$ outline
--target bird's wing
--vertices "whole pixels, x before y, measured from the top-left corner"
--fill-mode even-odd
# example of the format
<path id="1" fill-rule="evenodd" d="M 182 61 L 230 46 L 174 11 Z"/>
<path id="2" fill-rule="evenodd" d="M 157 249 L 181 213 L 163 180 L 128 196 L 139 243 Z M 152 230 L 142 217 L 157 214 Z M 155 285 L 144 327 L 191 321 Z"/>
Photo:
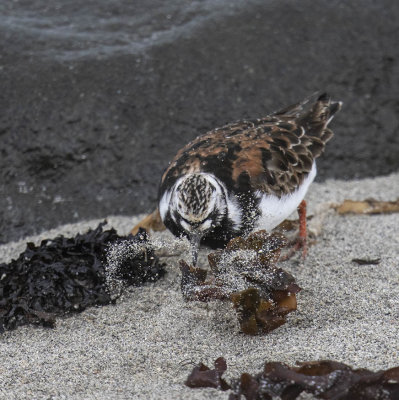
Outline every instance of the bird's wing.
<path id="1" fill-rule="evenodd" d="M 199 172 L 212 173 L 234 191 L 258 190 L 279 195 L 284 192 L 293 190 L 303 179 L 312 167 L 314 157 L 312 152 L 319 143 L 314 143 L 304 136 L 304 130 L 293 122 L 284 121 L 274 116 L 266 119 L 250 121 L 242 121 L 217 129 L 195 139 L 179 151 L 163 175 L 161 186 L 171 186 L 179 177 L 188 173 Z"/>
<path id="2" fill-rule="evenodd" d="M 261 119 L 240 121 L 214 130 L 196 138 L 179 151 L 163 175 L 161 185 L 161 192 L 164 188 L 171 187 L 180 176 L 188 173 L 199 172 L 211 173 L 224 182 L 228 189 L 241 192 L 258 190 L 264 193 L 272 193 L 278 196 L 294 191 L 311 170 L 314 161 L 322 152 L 326 143 L 332 136 L 332 132 L 326 127 L 333 113 L 328 114 L 329 106 L 335 113 L 339 108 L 336 103 L 331 103 L 329 99 L 321 96 L 317 102 L 305 113 L 299 113 L 300 104 Z"/>

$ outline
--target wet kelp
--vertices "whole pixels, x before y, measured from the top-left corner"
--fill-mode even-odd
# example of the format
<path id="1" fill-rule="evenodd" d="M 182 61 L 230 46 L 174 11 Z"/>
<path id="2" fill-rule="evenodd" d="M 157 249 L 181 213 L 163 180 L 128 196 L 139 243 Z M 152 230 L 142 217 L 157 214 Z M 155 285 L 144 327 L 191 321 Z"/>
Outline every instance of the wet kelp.
<path id="1" fill-rule="evenodd" d="M 225 360 L 223 357 L 219 357 L 214 363 L 215 368 L 211 369 L 203 364 L 201 363 L 193 369 L 192 373 L 190 374 L 185 383 L 186 386 L 193 388 L 205 387 L 209 387 L 219 389 L 224 391 L 230 389 L 230 385 L 222 378 L 223 373 L 227 370 L 227 365 Z"/>
<path id="2" fill-rule="evenodd" d="M 292 275 L 275 265 L 279 258 L 282 249 L 287 242 L 284 236 L 278 233 L 268 234 L 265 230 L 250 234 L 246 239 L 239 237 L 234 239 L 229 242 L 225 249 L 209 254 L 208 258 L 212 276 L 207 280 L 207 270 L 190 266 L 184 261 L 179 261 L 182 273 L 181 287 L 183 295 L 187 300 L 208 301 L 213 299 L 226 300 L 231 299 L 236 310 L 241 329 L 244 333 L 254 335 L 268 332 L 280 326 L 286 322 L 286 315 L 297 309 L 296 296 L 300 289 Z"/>
<path id="3" fill-rule="evenodd" d="M 291 367 L 279 362 L 265 362 L 263 372 L 253 376 L 244 372 L 239 379 L 234 380 L 229 384 L 223 380 L 222 375 L 227 369 L 226 361 L 221 357 L 215 361 L 215 369 L 212 370 L 202 364 L 194 369 L 187 380 L 186 385 L 193 388 L 202 387 L 211 387 L 223 390 L 232 389 L 228 400 L 271 400 L 277 396 L 283 400 L 294 400 L 303 392 L 307 392 L 320 399 L 331 400 L 394 400 L 399 399 L 399 367 L 381 371 L 374 372 L 364 369 L 353 369 L 345 364 L 329 360 L 298 363 L 298 367 Z"/>
<path id="4" fill-rule="evenodd" d="M 119 236 L 114 229 L 103 230 L 104 223 L 100 223 L 97 228 L 71 238 L 59 236 L 54 239 L 43 240 L 39 246 L 27 242 L 26 250 L 16 259 L 8 263 L 0 263 L 0 331 L 7 329 L 12 329 L 24 324 L 31 323 L 47 326 L 54 326 L 56 315 L 62 315 L 66 313 L 82 311 L 88 307 L 96 305 L 104 305 L 114 301 L 107 289 L 106 282 L 106 251 L 109 245 L 121 241 L 129 241 L 143 245 L 144 251 L 130 256 L 119 267 L 117 274 L 119 278 L 124 280 L 127 285 L 140 285 L 147 281 L 154 281 L 165 274 L 164 264 L 160 264 L 148 242 L 148 237 L 145 231 L 141 230 L 134 236 Z"/>

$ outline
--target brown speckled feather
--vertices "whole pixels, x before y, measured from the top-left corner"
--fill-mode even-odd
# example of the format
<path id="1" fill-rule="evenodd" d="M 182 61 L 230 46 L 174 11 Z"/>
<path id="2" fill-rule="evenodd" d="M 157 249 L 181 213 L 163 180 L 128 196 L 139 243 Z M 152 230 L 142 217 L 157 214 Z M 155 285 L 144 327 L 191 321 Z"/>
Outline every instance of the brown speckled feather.
<path id="1" fill-rule="evenodd" d="M 334 135 L 327 127 L 329 120 L 340 109 L 340 103 L 332 103 L 326 95 L 322 95 L 312 104 L 306 108 L 310 99 L 260 119 L 239 121 L 214 130 L 196 138 L 178 152 L 163 175 L 161 185 L 161 190 L 171 186 L 179 177 L 188 173 L 197 172 L 212 173 L 226 184 L 229 189 L 235 192 L 256 191 L 277 195 L 279 197 L 286 193 L 290 193 L 298 187 L 311 170 L 314 161 L 323 152 L 326 142 Z"/>

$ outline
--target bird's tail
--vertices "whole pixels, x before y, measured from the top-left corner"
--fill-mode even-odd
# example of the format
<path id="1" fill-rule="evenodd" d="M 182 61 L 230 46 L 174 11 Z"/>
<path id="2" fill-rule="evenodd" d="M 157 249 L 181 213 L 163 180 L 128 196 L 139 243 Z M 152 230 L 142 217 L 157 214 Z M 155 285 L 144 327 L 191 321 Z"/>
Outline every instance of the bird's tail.
<path id="1" fill-rule="evenodd" d="M 307 135 L 319 138 L 325 143 L 334 135 L 327 127 L 334 116 L 342 107 L 342 102 L 335 102 L 331 100 L 330 96 L 325 93 L 316 97 L 315 93 L 301 102 L 274 113 L 276 115 L 295 118 L 299 124 L 305 129 Z"/>
<path id="2" fill-rule="evenodd" d="M 321 141 L 325 143 L 331 139 L 334 133 L 329 129 L 327 127 L 335 115 L 342 107 L 342 102 L 333 102 L 330 97 L 325 93 L 318 97 L 318 98 L 309 111 L 309 112 L 300 117 L 298 122 L 302 125 L 309 136 L 314 136 L 321 139 Z"/>
<path id="3" fill-rule="evenodd" d="M 316 134 L 318 130 L 326 128 L 329 123 L 337 112 L 342 108 L 342 102 L 333 102 L 330 97 L 330 96 L 324 93 L 318 97 L 316 101 L 312 106 L 310 110 L 298 119 L 310 130 L 307 132 L 314 132 Z"/>

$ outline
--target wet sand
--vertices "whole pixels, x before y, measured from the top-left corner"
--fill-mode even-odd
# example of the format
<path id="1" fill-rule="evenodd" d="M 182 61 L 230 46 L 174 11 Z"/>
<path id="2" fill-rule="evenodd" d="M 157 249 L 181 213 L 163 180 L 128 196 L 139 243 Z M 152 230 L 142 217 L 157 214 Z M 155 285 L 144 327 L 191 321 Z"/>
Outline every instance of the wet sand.
<path id="1" fill-rule="evenodd" d="M 159 178 L 178 150 L 200 134 L 237 120 L 262 117 L 319 91 L 329 93 L 333 99 L 343 101 L 344 107 L 331 124 L 335 136 L 318 162 L 318 181 L 330 178 L 350 179 L 385 175 L 399 170 L 399 142 L 397 132 L 399 124 L 399 49 L 396 32 L 399 18 L 399 2 L 395 0 L 332 1 L 328 0 L 204 0 L 198 1 L 178 0 L 160 1 L 93 0 L 83 3 L 79 0 L 0 1 L 0 245 L 29 235 L 35 235 L 63 224 L 98 218 L 113 214 L 128 215 L 150 212 L 156 203 Z"/>
<path id="2" fill-rule="evenodd" d="M 339 216 L 325 203 L 372 197 L 381 200 L 394 200 L 399 197 L 399 173 L 388 176 L 358 181 L 330 181 L 312 186 L 308 195 L 309 213 L 315 215 L 309 228 L 318 231 L 317 243 L 310 248 L 305 264 L 293 259 L 282 264 L 283 268 L 292 273 L 303 290 L 298 294 L 298 311 L 289 315 L 285 325 L 265 336 L 250 337 L 240 333 L 235 314 L 230 304 L 185 302 L 180 292 L 180 275 L 176 258 L 166 259 L 168 275 L 160 281 L 137 288 L 130 288 L 116 305 L 89 309 L 80 314 L 58 319 L 55 329 L 26 326 L 0 336 L 0 399 L 227 399 L 228 394 L 211 389 L 189 389 L 183 384 L 194 365 L 202 361 L 211 367 L 215 358 L 225 356 L 228 366 L 226 379 L 237 377 L 243 372 L 258 373 L 265 361 L 278 361 L 293 364 L 297 361 L 331 359 L 374 370 L 390 368 L 399 365 L 399 237 L 397 233 L 399 214 L 367 216 Z M 34 237 L 0 247 L 0 261 L 6 261 L 18 255 L 27 240 L 35 241 L 61 233 L 69 235 L 97 226 L 99 219 L 56 228 Z M 108 222 L 122 234 L 127 233 L 137 220 L 137 217 L 109 217 Z M 350 261 L 354 258 L 381 258 L 380 265 L 358 265 Z M 173 239 L 166 232 L 156 236 L 165 240 Z M 202 252 L 200 263 L 205 264 L 206 252 Z"/>

